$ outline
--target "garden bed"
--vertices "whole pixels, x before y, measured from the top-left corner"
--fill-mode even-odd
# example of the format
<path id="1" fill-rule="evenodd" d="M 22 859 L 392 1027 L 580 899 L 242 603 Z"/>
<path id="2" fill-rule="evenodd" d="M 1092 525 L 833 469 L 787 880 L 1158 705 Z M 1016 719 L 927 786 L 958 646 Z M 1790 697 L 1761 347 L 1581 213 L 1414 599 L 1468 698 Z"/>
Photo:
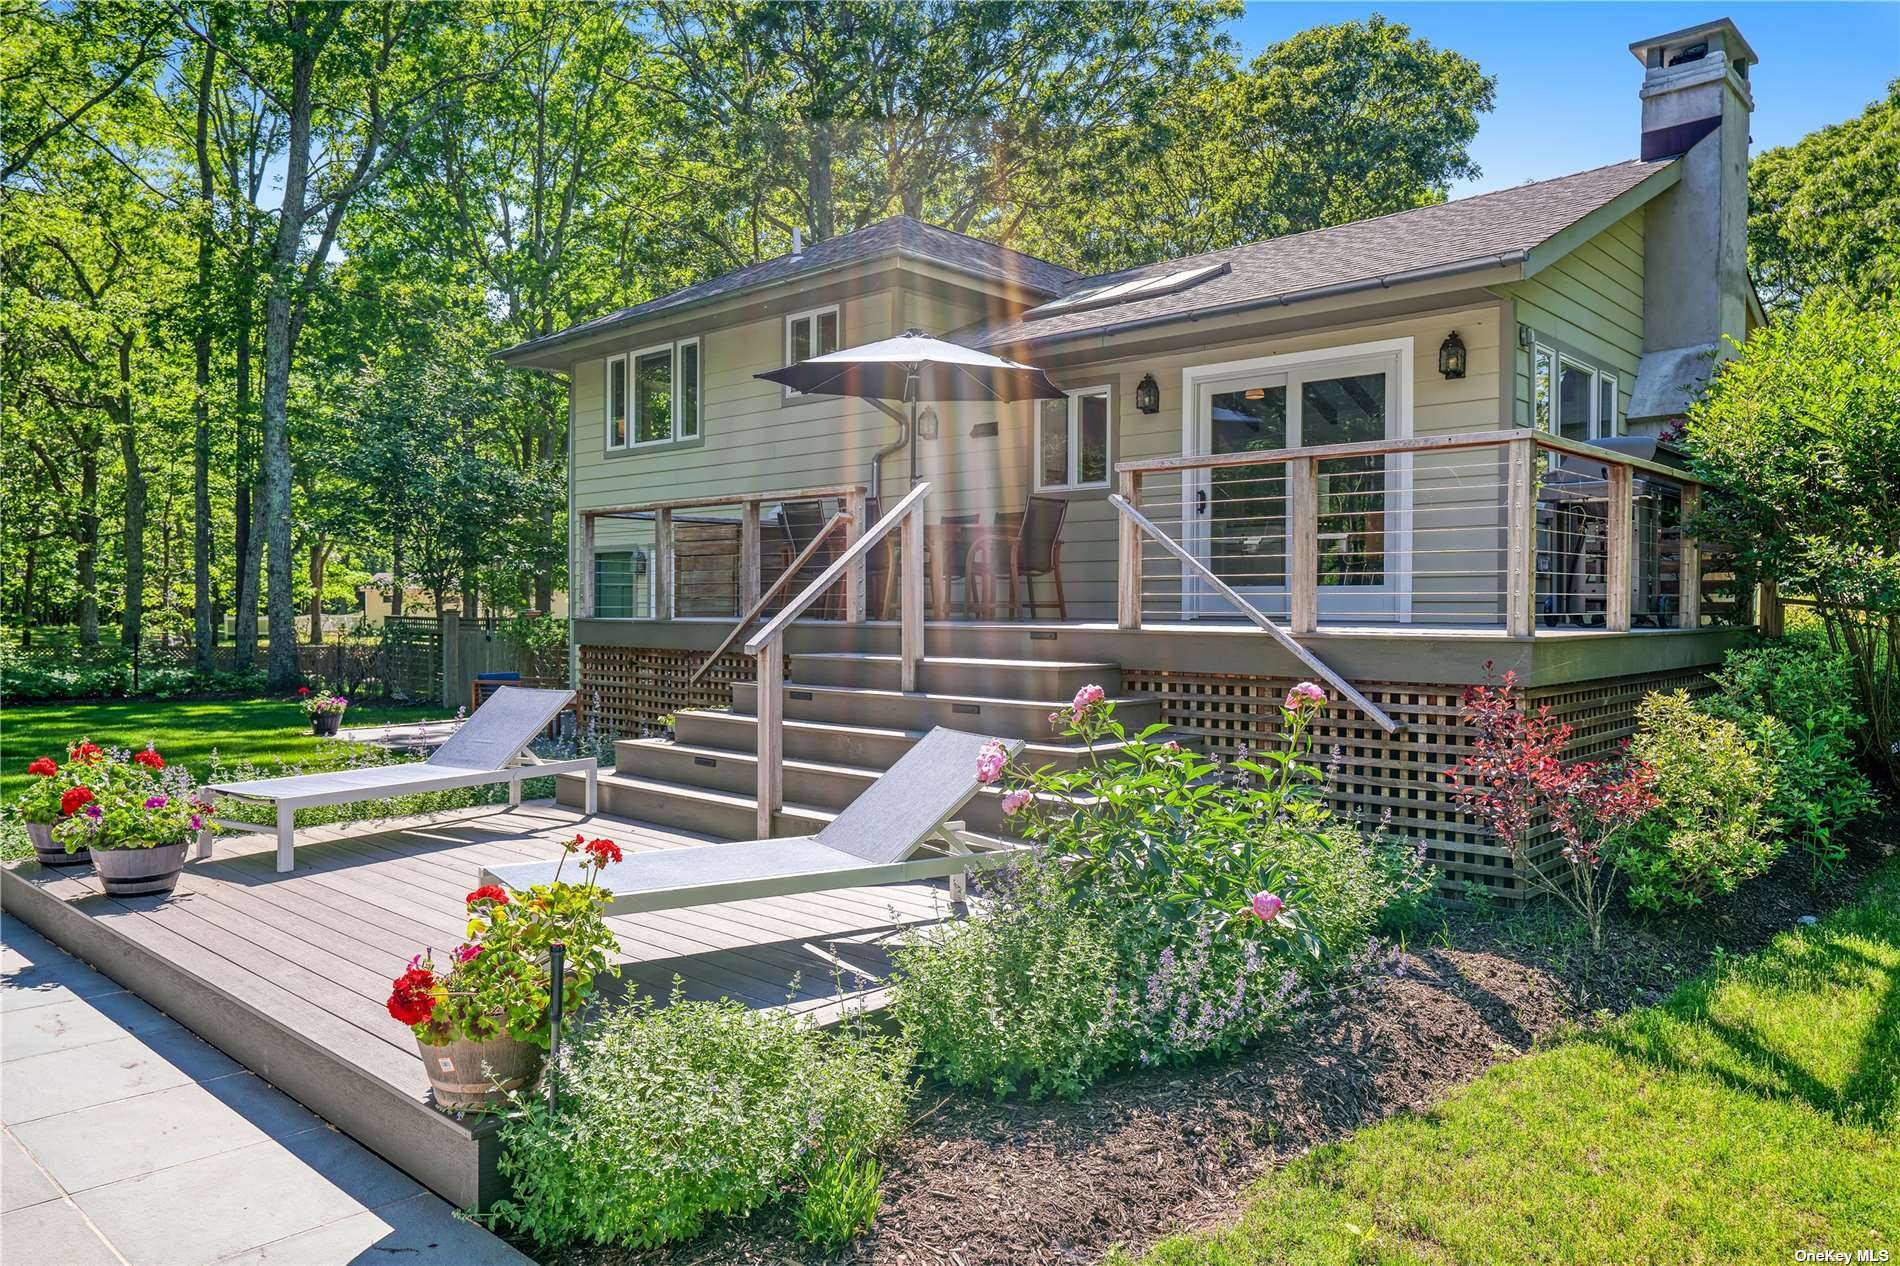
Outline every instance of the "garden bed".
<path id="1" fill-rule="evenodd" d="M 1267 1168 L 1397 1111 L 1425 1109 L 1496 1062 L 1517 1056 L 1563 1028 L 1657 1001 L 1708 966 L 1718 947 L 1728 954 L 1753 952 L 1805 914 L 1823 914 L 1846 900 L 1900 835 L 1900 814 L 1889 811 L 1860 823 L 1851 861 L 1821 892 L 1810 896 L 1801 860 L 1793 856 L 1690 918 L 1631 923 L 1621 911 L 1607 924 L 1603 954 L 1586 971 L 1585 941 L 1574 924 L 1555 915 L 1452 914 L 1444 932 L 1413 940 L 1405 974 L 1375 976 L 1328 1004 L 1316 1005 L 1298 1030 L 1237 1058 L 1105 1080 L 1074 1102 L 1028 1104 L 925 1089 L 912 1129 L 886 1151 L 885 1208 L 873 1231 L 830 1259 L 798 1241 L 789 1211 L 771 1211 L 659 1253 L 579 1246 L 546 1259 L 559 1266 L 800 1262 L 1016 1264 L 1094 1262 L 1116 1244 L 1139 1250 L 1172 1231 L 1231 1215 L 1236 1194 Z"/>

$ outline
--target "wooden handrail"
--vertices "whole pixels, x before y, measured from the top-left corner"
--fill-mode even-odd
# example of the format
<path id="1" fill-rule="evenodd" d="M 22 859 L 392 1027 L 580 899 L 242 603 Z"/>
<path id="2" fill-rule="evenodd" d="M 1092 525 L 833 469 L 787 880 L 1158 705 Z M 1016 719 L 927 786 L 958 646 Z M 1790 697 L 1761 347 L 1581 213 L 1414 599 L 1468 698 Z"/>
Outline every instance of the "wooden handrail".
<path id="1" fill-rule="evenodd" d="M 1217 576 L 1189 551 L 1170 537 L 1119 494 L 1111 494 L 1108 500 L 1120 514 L 1163 547 L 1203 583 L 1238 609 L 1243 616 L 1274 638 L 1280 645 L 1352 702 L 1388 734 L 1395 734 L 1403 727 L 1287 632 L 1249 603 Z"/>
<path id="2" fill-rule="evenodd" d="M 689 691 L 741 634 L 803 569 L 835 530 L 854 522 L 854 515 L 840 511 L 831 516 L 816 535 L 755 603 L 744 614 L 689 678 L 687 685 Z"/>
<path id="3" fill-rule="evenodd" d="M 755 654 L 770 641 L 782 636 L 784 629 L 844 574 L 845 570 L 899 525 L 928 495 L 931 484 L 920 483 L 898 502 L 793 599 L 765 626 L 746 643 L 745 653 Z"/>
<path id="4" fill-rule="evenodd" d="M 1349 458 L 1486 448 L 1505 448 L 1514 440 L 1530 437 L 1538 447 L 1588 460 L 1619 465 L 1670 479 L 1685 486 L 1699 486 L 1699 482 L 1687 472 L 1654 461 L 1542 432 L 1515 429 L 1478 432 L 1216 454 L 1200 454 L 1122 461 L 1115 466 L 1119 473 L 1144 475 L 1285 462 L 1306 458 L 1328 461 Z"/>
<path id="5" fill-rule="evenodd" d="M 901 524 L 903 531 L 900 565 L 900 689 L 915 691 L 924 650 L 923 619 L 923 507 L 932 485 L 921 482 L 855 541 L 745 644 L 745 652 L 756 657 L 757 836 L 770 839 L 776 814 L 783 807 L 783 714 L 784 656 L 780 644 L 789 625 L 838 580 L 861 568 L 866 554 Z M 861 602 L 855 619 L 863 619 Z"/>

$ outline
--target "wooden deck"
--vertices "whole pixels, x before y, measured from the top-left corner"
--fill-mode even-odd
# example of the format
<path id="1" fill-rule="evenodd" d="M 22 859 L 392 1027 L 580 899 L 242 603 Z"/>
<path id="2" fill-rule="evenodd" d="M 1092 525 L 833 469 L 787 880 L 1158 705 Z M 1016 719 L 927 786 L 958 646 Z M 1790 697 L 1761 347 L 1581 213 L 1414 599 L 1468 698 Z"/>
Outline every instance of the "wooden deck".
<path id="1" fill-rule="evenodd" d="M 25 860 L 0 870 L 0 906 L 137 993 L 459 1206 L 480 1205 L 495 1194 L 493 1123 L 435 1112 L 412 1034 L 384 1011 L 390 981 L 419 949 L 447 950 L 463 940 L 466 894 L 484 863 L 553 858 L 577 829 L 612 838 L 630 851 L 685 846 L 711 839 L 541 804 L 299 830 L 296 871 L 277 875 L 265 837 L 223 837 L 212 859 L 190 862 L 173 898 L 106 899 L 89 868 L 61 872 Z M 942 884 L 919 883 L 777 898 L 614 918 L 624 977 L 605 993 L 638 988 L 664 998 L 677 977 L 689 998 L 729 997 L 755 1007 L 785 1007 L 823 1023 L 851 1007 L 875 1005 L 888 964 L 884 946 L 895 929 L 947 916 L 948 893 Z"/>

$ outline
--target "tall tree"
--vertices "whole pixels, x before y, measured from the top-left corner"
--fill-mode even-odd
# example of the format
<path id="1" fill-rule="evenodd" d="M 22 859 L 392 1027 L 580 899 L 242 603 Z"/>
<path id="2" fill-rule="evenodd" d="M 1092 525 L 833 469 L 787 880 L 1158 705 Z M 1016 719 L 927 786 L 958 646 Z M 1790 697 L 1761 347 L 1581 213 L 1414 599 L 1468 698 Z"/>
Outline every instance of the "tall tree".
<path id="1" fill-rule="evenodd" d="M 1885 99 L 1874 102 L 1856 118 L 1812 132 L 1794 145 L 1764 151 L 1750 163 L 1749 258 L 1752 272 L 1771 311 L 1796 309 L 1818 290 L 1836 289 L 1865 304 L 1900 291 L 1900 79 L 1894 80 Z"/>

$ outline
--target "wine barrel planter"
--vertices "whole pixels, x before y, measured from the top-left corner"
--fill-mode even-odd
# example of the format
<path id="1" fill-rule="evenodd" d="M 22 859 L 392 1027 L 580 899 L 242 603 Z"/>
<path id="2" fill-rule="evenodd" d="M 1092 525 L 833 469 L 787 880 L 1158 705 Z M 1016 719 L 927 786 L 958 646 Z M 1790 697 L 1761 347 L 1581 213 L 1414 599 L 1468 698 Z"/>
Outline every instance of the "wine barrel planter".
<path id="1" fill-rule="evenodd" d="M 92 861 L 107 896 L 140 896 L 170 893 L 175 887 L 183 868 L 188 841 L 148 848 L 102 849 L 93 851 Z"/>
<path id="2" fill-rule="evenodd" d="M 482 1040 L 459 1039 L 440 1046 L 417 1042 L 435 1094 L 436 1106 L 445 1111 L 490 1111 L 505 1105 L 507 1091 L 530 1087 L 540 1075 L 547 1053 L 535 1043 L 503 1035 Z"/>
<path id="3" fill-rule="evenodd" d="M 55 867 L 79 866 L 89 864 L 91 860 L 90 850 L 82 847 L 73 853 L 67 853 L 63 847 L 53 841 L 51 824 L 39 823 L 26 823 L 26 829 L 35 850 L 36 859 L 43 865 Z"/>

